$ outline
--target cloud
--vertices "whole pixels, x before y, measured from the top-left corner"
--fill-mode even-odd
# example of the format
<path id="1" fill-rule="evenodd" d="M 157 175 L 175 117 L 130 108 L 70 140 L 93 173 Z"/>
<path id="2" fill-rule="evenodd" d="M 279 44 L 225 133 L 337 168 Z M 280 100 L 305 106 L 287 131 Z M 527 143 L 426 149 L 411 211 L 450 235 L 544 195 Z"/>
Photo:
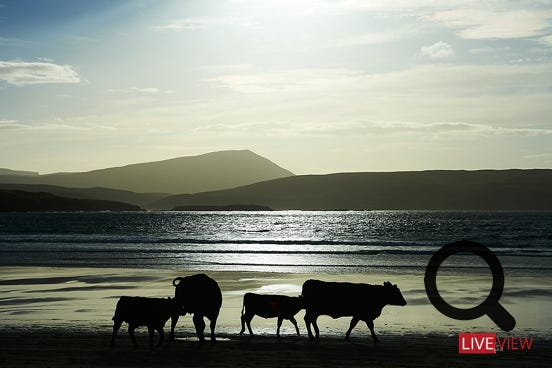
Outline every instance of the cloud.
<path id="1" fill-rule="evenodd" d="M 14 38 L 9 38 L 1 37 L 0 35 L 0 46 L 16 46 L 21 45 L 29 43 L 28 42 L 20 39 Z"/>
<path id="2" fill-rule="evenodd" d="M 526 159 L 547 159 L 547 160 L 552 162 L 552 153 L 538 153 L 540 154 L 535 154 L 527 155 L 522 158 Z"/>
<path id="3" fill-rule="evenodd" d="M 199 69 L 203 71 L 212 72 L 226 72 L 233 71 L 231 72 L 239 71 L 250 70 L 254 68 L 255 67 L 251 64 L 221 64 L 217 65 L 208 65 L 200 66 Z"/>
<path id="4" fill-rule="evenodd" d="M 175 92 L 171 90 L 162 90 L 158 88 L 154 87 L 144 87 L 142 88 L 133 86 L 131 87 L 122 88 L 116 89 L 109 89 L 106 91 L 110 93 L 131 94 L 135 93 L 144 94 L 156 94 L 160 93 L 171 94 Z"/>
<path id="5" fill-rule="evenodd" d="M 236 17 L 195 17 L 191 18 L 188 18 L 177 20 L 167 24 L 153 27 L 154 31 L 177 32 L 189 30 L 191 31 L 204 30 L 214 27 L 238 27 L 252 29 L 256 29 L 260 28 L 259 23 L 244 18 Z"/>
<path id="6" fill-rule="evenodd" d="M 404 26 L 399 28 L 378 32 L 374 32 L 338 39 L 329 44 L 330 47 L 344 47 L 357 46 L 388 43 L 416 37 L 423 32 L 423 29 L 419 27 L 408 26 Z"/>
<path id="7" fill-rule="evenodd" d="M 510 39 L 532 37 L 545 35 L 549 31 L 550 23 L 552 19 L 552 11 L 540 9 L 523 10 L 513 9 L 493 11 L 487 9 L 467 8 L 459 8 L 457 9 L 437 12 L 427 18 L 448 28 L 455 29 L 458 36 L 465 39 Z"/>
<path id="8" fill-rule="evenodd" d="M 438 60 L 449 59 L 454 57 L 454 51 L 452 47 L 447 43 L 440 41 L 429 46 L 425 46 L 420 49 L 421 56 L 429 58 L 433 60 Z"/>
<path id="9" fill-rule="evenodd" d="M 202 81 L 243 93 L 266 93 L 297 92 L 302 93 L 311 92 L 321 94 L 344 92 L 348 91 L 357 95 L 362 91 L 366 96 L 417 95 L 423 92 L 431 92 L 440 97 L 445 93 L 450 96 L 465 96 L 471 94 L 479 97 L 498 94 L 510 94 L 536 92 L 548 93 L 549 85 L 546 81 L 552 79 L 552 65 L 544 63 L 535 65 L 463 65 L 441 64 L 419 65 L 410 68 L 382 73 L 370 73 L 362 69 L 340 68 L 305 68 L 259 72 L 254 70 L 247 73 L 228 73 L 206 79 Z"/>
<path id="10" fill-rule="evenodd" d="M 243 93 L 256 93 L 285 92 L 302 91 L 312 89 L 327 89 L 334 85 L 344 82 L 355 76 L 362 74 L 362 71 L 340 68 L 300 68 L 302 69 L 281 70 L 262 73 L 250 72 L 252 73 L 227 74 L 205 79 L 203 81 L 231 89 Z"/>
<path id="11" fill-rule="evenodd" d="M 215 135 L 238 136 L 245 134 L 251 135 L 276 137 L 281 136 L 294 137 L 327 137 L 338 136 L 342 137 L 379 136 L 400 136 L 417 137 L 422 139 L 429 138 L 436 140 L 472 140 L 484 137 L 519 137 L 552 136 L 552 129 L 537 129 L 508 127 L 496 125 L 449 121 L 439 122 L 392 121 L 375 121 L 359 120 L 320 122 L 280 121 L 269 120 L 261 122 L 239 123 L 231 124 L 225 123 L 207 124 L 199 126 L 193 130 L 195 134 L 210 133 Z"/>
<path id="12" fill-rule="evenodd" d="M 0 120 L 0 130 L 15 129 L 19 129 L 24 128 L 26 127 L 22 124 L 21 124 L 16 120 Z"/>
<path id="13" fill-rule="evenodd" d="M 500 53 L 509 52 L 512 50 L 511 47 L 481 47 L 479 48 L 475 48 L 471 49 L 468 51 L 470 54 L 479 55 L 496 54 Z"/>
<path id="14" fill-rule="evenodd" d="M 538 42 L 545 45 L 545 46 L 552 47 L 552 34 L 550 35 L 549 35 L 542 37 L 537 40 Z"/>
<path id="15" fill-rule="evenodd" d="M 14 85 L 21 86 L 36 84 L 55 83 L 80 83 L 81 79 L 76 71 L 69 65 L 63 65 L 46 62 L 24 62 L 18 61 L 12 62 L 4 61 L 0 61 L 0 79 Z"/>

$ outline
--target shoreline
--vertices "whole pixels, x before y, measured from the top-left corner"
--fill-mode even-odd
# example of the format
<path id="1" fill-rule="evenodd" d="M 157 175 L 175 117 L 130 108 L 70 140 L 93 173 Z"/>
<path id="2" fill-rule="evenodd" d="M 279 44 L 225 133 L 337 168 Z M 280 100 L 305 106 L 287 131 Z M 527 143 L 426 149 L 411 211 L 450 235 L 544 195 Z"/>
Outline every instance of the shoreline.
<path id="1" fill-rule="evenodd" d="M 150 353 L 147 347 L 147 328 L 141 327 L 136 330 L 139 349 L 133 350 L 124 324 L 117 337 L 118 347 L 109 349 L 113 314 L 117 299 L 123 295 L 165 297 L 174 295 L 173 278 L 203 271 L 188 272 L 172 270 L 60 267 L 0 267 L 0 366 L 20 367 L 32 364 L 38 366 L 179 366 L 183 365 L 232 367 L 237 366 L 274 366 L 319 367 L 329 366 L 412 367 L 459 365 L 514 367 L 520 365 L 543 366 L 552 359 L 552 333 L 549 312 L 551 304 L 552 283 L 542 278 L 508 279 L 502 303 L 517 318 L 518 326 L 511 333 L 503 333 L 485 316 L 472 321 L 456 321 L 441 315 L 429 304 L 423 286 L 423 276 L 387 274 L 289 274 L 269 272 L 229 271 L 205 272 L 218 281 L 223 293 L 223 303 L 216 330 L 218 341 L 215 345 L 198 343 L 190 315 L 181 317 L 175 331 L 177 340 L 169 344 L 168 338 L 160 349 Z M 276 338 L 276 319 L 254 318 L 251 324 L 256 336 L 239 336 L 242 299 L 244 292 L 293 295 L 300 295 L 302 283 L 308 278 L 377 284 L 388 280 L 399 285 L 408 303 L 405 307 L 387 306 L 375 321 L 375 331 L 381 342 L 374 345 L 365 323 L 361 323 L 352 331 L 350 343 L 343 339 L 351 318 L 333 319 L 324 315 L 319 318 L 320 343 L 309 342 L 303 320 L 304 310 L 297 314 L 301 336 L 297 337 L 291 322 L 283 321 L 280 340 Z M 531 352 L 505 352 L 491 356 L 466 356 L 457 354 L 458 332 L 496 332 L 498 336 L 534 336 L 535 346 Z M 482 276 L 461 277 L 452 275 L 438 281 L 443 285 L 455 287 L 449 296 L 463 302 L 488 289 L 488 280 Z M 169 321 L 164 328 L 167 338 L 170 327 Z"/>

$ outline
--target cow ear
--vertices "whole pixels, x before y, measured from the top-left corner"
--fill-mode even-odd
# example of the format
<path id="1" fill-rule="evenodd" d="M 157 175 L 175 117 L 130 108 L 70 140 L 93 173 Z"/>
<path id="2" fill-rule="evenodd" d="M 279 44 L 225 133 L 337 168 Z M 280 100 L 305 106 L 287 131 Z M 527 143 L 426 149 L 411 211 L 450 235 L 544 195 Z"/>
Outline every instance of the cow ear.
<path id="1" fill-rule="evenodd" d="M 387 282 L 384 282 L 384 286 L 391 286 L 391 283 L 389 281 L 385 281 Z"/>

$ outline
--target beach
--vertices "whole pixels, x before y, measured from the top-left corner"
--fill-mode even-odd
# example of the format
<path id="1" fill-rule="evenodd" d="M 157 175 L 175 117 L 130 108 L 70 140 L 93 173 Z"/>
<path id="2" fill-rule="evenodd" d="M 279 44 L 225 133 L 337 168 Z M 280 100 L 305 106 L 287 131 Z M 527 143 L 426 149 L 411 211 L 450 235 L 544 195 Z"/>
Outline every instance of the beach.
<path id="1" fill-rule="evenodd" d="M 0 267 L 0 316 L 2 320 L 0 366 L 152 366 L 160 363 L 164 365 L 211 366 L 436 366 L 456 362 L 461 365 L 480 364 L 487 366 L 519 366 L 520 362 L 533 366 L 543 366 L 552 356 L 550 333 L 550 280 L 517 277 L 508 279 L 502 303 L 517 319 L 517 328 L 508 333 L 501 332 L 486 316 L 470 321 L 458 321 L 443 316 L 432 307 L 426 297 L 421 276 L 393 274 L 297 274 L 266 272 L 208 272 L 219 284 L 223 293 L 223 304 L 217 324 L 217 343 L 198 344 L 189 315 L 181 318 L 176 329 L 176 341 L 168 342 L 152 353 L 147 347 L 147 331 L 145 327 L 137 329 L 138 350 L 133 350 L 124 325 L 119 332 L 115 349 L 109 347 L 115 305 L 120 295 L 166 297 L 174 295 L 173 278 L 193 273 L 174 270 L 50 267 Z M 332 281 L 362 282 L 380 284 L 388 280 L 399 285 L 408 303 L 405 307 L 387 306 L 375 323 L 375 331 L 382 342 L 374 344 L 365 324 L 361 323 L 354 329 L 349 343 L 343 339 L 350 318 L 333 319 L 324 315 L 318 319 L 322 337 L 318 343 L 308 342 L 302 311 L 297 315 L 301 336 L 297 337 L 290 322 L 284 321 L 280 341 L 276 337 L 276 320 L 254 317 L 252 327 L 257 336 L 239 336 L 242 299 L 244 292 L 271 294 L 300 295 L 302 282 L 310 278 Z M 531 351 L 504 351 L 492 356 L 467 356 L 458 354 L 458 332 L 490 331 L 502 336 L 533 336 L 534 344 Z M 459 303 L 468 303 L 480 293 L 484 299 L 488 279 L 485 275 L 469 277 L 471 285 L 460 276 L 452 275 L 438 280 L 451 296 L 469 291 L 468 295 L 455 299 Z M 169 331 L 171 323 L 166 323 L 165 332 Z"/>
<path id="2" fill-rule="evenodd" d="M 194 341 L 180 340 L 166 344 L 151 353 L 144 345 L 134 351 L 128 339 L 122 337 L 118 347 L 111 349 L 109 345 L 109 331 L 102 333 L 81 332 L 55 329 L 31 334 L 15 331 L 3 331 L 0 335 L 0 365 L 7 367 L 37 366 L 42 367 L 102 367 L 107 366 L 130 367 L 176 366 L 241 367 L 433 367 L 453 366 L 480 367 L 546 367 L 552 356 L 551 340 L 538 341 L 531 352 L 505 352 L 494 355 L 458 355 L 456 346 L 457 338 L 438 335 L 424 337 L 417 335 L 387 336 L 377 345 L 365 338 L 354 338 L 351 343 L 339 338 L 325 338 L 318 343 L 310 343 L 306 338 L 288 337 L 277 340 L 274 336 L 246 337 L 222 335 L 215 344 L 207 343 L 202 345 Z M 138 341 L 145 343 L 147 337 L 143 334 L 137 334 Z"/>

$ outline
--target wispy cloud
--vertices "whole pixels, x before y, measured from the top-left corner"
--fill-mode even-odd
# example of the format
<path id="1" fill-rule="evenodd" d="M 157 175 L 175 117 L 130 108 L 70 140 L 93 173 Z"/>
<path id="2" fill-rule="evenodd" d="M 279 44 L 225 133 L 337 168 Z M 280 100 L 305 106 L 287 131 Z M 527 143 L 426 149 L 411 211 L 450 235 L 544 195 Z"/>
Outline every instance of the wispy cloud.
<path id="1" fill-rule="evenodd" d="M 77 72 L 69 65 L 63 65 L 45 62 L 25 62 L 17 61 L 13 62 L 7 61 L 0 61 L 0 79 L 14 85 L 21 86 L 36 84 L 57 83 L 80 83 L 81 79 Z"/>
<path id="2" fill-rule="evenodd" d="M 323 88 L 324 89 L 348 80 L 352 77 L 362 74 L 359 70 L 328 68 L 306 68 L 302 69 L 283 70 L 260 73 L 254 71 L 250 73 L 231 74 L 227 74 L 205 79 L 204 81 L 210 83 L 232 89 L 238 92 L 249 93 L 286 92 Z"/>
<path id="3" fill-rule="evenodd" d="M 171 94 L 175 92 L 171 90 L 164 90 L 154 87 L 142 87 L 142 88 L 134 86 L 122 88 L 114 89 L 108 89 L 107 92 L 115 94 L 158 94 L 162 93 L 167 94 Z"/>
<path id="4" fill-rule="evenodd" d="M 241 123 L 232 124 L 220 123 L 203 125 L 194 129 L 194 133 L 204 133 L 221 134 L 229 136 L 236 136 L 245 134 L 261 136 L 299 136 L 303 137 L 324 136 L 339 136 L 343 137 L 350 136 L 398 135 L 424 137 L 442 140 L 471 140 L 485 137 L 514 136 L 526 137 L 545 136 L 552 136 L 552 129 L 517 128 L 486 124 L 479 124 L 464 122 L 425 122 L 403 121 L 377 121 L 357 120 L 333 122 L 285 122 L 269 120 L 263 122 Z"/>
<path id="5" fill-rule="evenodd" d="M 0 46 L 15 46 L 22 45 L 27 43 L 29 42 L 19 39 L 15 38 L 11 38 L 1 37 L 0 35 Z"/>
<path id="6" fill-rule="evenodd" d="M 370 73 L 362 69 L 339 68 L 307 68 L 259 72 L 254 70 L 248 73 L 229 73 L 205 79 L 203 81 L 244 93 L 314 92 L 324 94 L 330 91 L 349 91 L 357 93 L 362 90 L 378 95 L 393 94 L 418 94 L 423 91 L 432 91 L 441 96 L 445 90 L 449 95 L 465 95 L 472 92 L 478 96 L 500 93 L 514 94 L 517 90 L 526 93 L 531 91 L 547 93 L 549 87 L 546 81 L 552 78 L 552 68 L 550 64 L 525 65 L 467 65 L 433 64 L 415 66 L 407 69 L 381 73 Z"/>
<path id="7" fill-rule="evenodd" d="M 24 125 L 20 123 L 16 120 L 0 120 L 0 130 L 9 129 L 20 129 L 25 127 Z"/>
<path id="8" fill-rule="evenodd" d="M 545 46 L 552 47 L 552 34 L 549 35 L 541 37 L 537 40 L 538 42 L 545 45 Z"/>
<path id="9" fill-rule="evenodd" d="M 421 27 L 410 27 L 405 26 L 385 31 L 367 33 L 359 35 L 342 38 L 337 39 L 329 43 L 329 47 L 346 47 L 367 45 L 388 43 L 412 38 L 417 36 L 424 31 Z"/>
<path id="10" fill-rule="evenodd" d="M 524 156 L 523 158 L 528 159 L 547 159 L 550 161 L 552 161 L 552 153 L 540 153 L 538 154 L 533 154 Z"/>
<path id="11" fill-rule="evenodd" d="M 454 50 L 450 44 L 440 41 L 429 46 L 425 46 L 421 48 L 420 53 L 422 57 L 426 57 L 433 60 L 438 60 L 449 59 L 454 57 Z"/>
<path id="12" fill-rule="evenodd" d="M 492 11 L 487 9 L 467 8 L 458 8 L 453 10 L 443 11 L 437 12 L 427 18 L 430 20 L 456 30 L 456 34 L 460 37 L 466 39 L 510 39 L 543 36 L 549 32 L 552 19 L 552 10 L 534 9 L 528 10 L 512 9 Z"/>
<path id="13" fill-rule="evenodd" d="M 205 65 L 200 67 L 199 69 L 203 71 L 212 72 L 232 72 L 248 70 L 251 70 L 255 67 L 251 64 L 220 64 L 218 65 Z"/>
<path id="14" fill-rule="evenodd" d="M 260 24 L 249 19 L 238 17 L 215 17 L 213 16 L 209 17 L 195 17 L 176 20 L 166 24 L 153 27 L 154 31 L 177 32 L 189 30 L 191 31 L 204 30 L 215 27 L 238 27 L 252 29 L 260 28 Z"/>

